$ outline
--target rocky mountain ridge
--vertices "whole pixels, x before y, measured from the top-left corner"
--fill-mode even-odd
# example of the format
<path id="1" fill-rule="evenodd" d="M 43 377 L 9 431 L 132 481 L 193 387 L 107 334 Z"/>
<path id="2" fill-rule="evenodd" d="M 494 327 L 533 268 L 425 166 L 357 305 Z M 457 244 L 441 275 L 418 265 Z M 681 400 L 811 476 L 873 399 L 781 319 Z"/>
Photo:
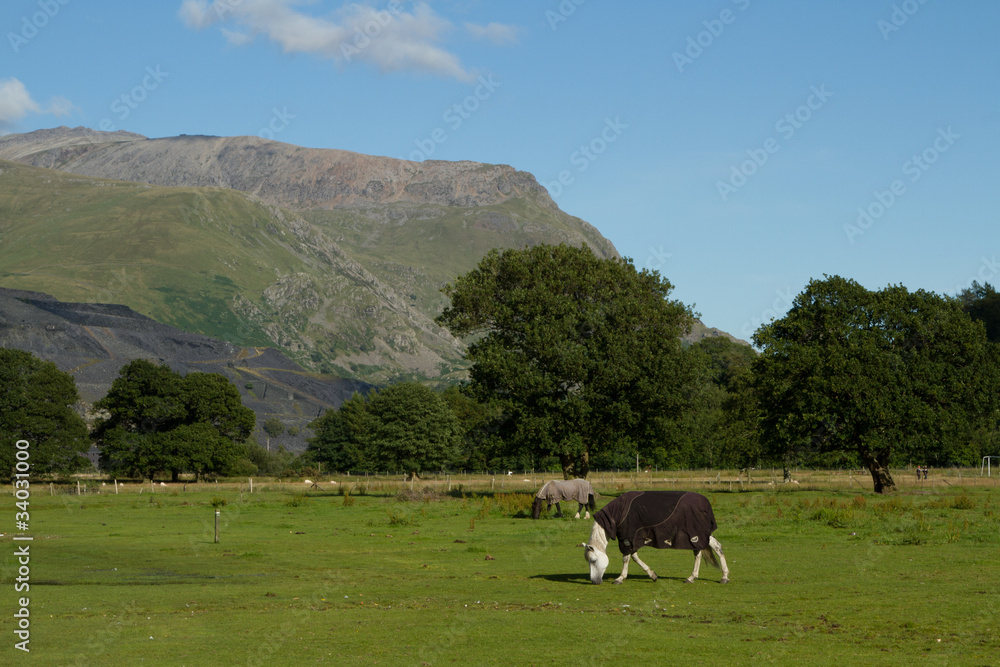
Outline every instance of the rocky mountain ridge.
<path id="1" fill-rule="evenodd" d="M 438 161 L 414 162 L 328 149 L 310 149 L 253 137 L 185 136 L 151 140 L 136 134 L 62 127 L 0 138 L 0 286 L 46 292 L 66 301 L 120 303 L 168 325 L 230 341 L 241 346 L 274 346 L 308 369 L 380 383 L 405 379 L 454 381 L 464 375 L 463 344 L 432 321 L 446 304 L 440 288 L 474 267 L 490 248 L 516 248 L 544 243 L 588 244 L 600 256 L 619 257 L 613 245 L 589 224 L 560 210 L 532 175 L 504 165 Z"/>

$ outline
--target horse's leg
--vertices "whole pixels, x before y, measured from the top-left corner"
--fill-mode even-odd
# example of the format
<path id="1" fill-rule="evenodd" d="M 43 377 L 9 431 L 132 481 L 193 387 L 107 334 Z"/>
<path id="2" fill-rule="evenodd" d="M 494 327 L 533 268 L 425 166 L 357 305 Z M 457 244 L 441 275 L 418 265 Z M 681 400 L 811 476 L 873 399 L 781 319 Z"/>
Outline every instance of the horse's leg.
<path id="1" fill-rule="evenodd" d="M 637 555 L 637 553 L 633 553 L 631 557 L 647 574 L 651 580 L 656 581 L 658 577 L 655 572 L 644 563 Z"/>
<path id="2" fill-rule="evenodd" d="M 722 578 L 720 583 L 729 583 L 729 570 L 723 552 L 722 545 L 714 536 L 710 536 L 709 541 L 710 547 L 716 555 L 722 571 Z"/>
<path id="3" fill-rule="evenodd" d="M 559 502 L 555 502 L 556 509 L 556 513 L 555 517 L 562 518 L 561 508 Z M 551 508 L 551 503 L 550 506 Z"/>
<path id="4" fill-rule="evenodd" d="M 627 577 L 628 571 L 628 567 L 630 556 L 626 554 L 623 558 L 623 564 L 622 571 L 618 578 L 615 579 L 613 583 L 618 584 L 622 584 Z"/>
<path id="5" fill-rule="evenodd" d="M 685 583 L 692 583 L 698 578 L 699 574 L 700 566 L 702 558 L 702 550 L 695 551 L 695 562 L 693 571 L 690 577 L 685 580 Z"/>
<path id="6" fill-rule="evenodd" d="M 579 504 L 578 510 L 575 515 L 573 519 L 579 519 L 580 517 L 580 510 L 582 510 L 584 506 L 582 505 L 584 504 Z M 589 518 L 589 514 L 588 512 L 588 517 L 586 518 Z"/>

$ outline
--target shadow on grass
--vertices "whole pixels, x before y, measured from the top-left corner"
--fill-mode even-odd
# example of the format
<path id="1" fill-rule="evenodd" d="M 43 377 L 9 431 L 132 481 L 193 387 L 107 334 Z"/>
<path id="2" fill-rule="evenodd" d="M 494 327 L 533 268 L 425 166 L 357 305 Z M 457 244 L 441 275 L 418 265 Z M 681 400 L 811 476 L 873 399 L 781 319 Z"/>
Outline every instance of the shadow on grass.
<path id="1" fill-rule="evenodd" d="M 556 574 L 540 574 L 529 577 L 531 579 L 542 579 L 548 581 L 559 583 L 586 585 L 592 585 L 588 575 L 585 573 L 572 573 L 570 574 L 562 573 Z"/>
<path id="2" fill-rule="evenodd" d="M 542 579 L 549 581 L 558 583 L 588 585 L 593 585 L 586 573 L 574 573 L 570 574 L 561 573 L 557 574 L 541 574 L 528 577 L 531 579 Z M 684 576 L 668 576 L 658 575 L 657 582 L 667 582 L 682 583 L 686 580 Z M 641 573 L 638 575 L 630 575 L 626 581 L 642 581 L 653 583 L 647 575 Z M 613 581 L 616 575 L 609 573 L 605 575 L 602 583 L 613 585 Z M 699 579 L 698 581 L 711 581 Z"/>

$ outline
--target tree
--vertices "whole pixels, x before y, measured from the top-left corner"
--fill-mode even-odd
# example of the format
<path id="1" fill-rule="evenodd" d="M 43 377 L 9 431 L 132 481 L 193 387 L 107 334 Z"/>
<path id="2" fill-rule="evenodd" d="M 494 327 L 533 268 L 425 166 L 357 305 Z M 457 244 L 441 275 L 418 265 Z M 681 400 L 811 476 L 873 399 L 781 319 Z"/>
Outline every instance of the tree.
<path id="1" fill-rule="evenodd" d="M 280 420 L 274 417 L 270 417 L 264 421 L 263 429 L 269 437 L 279 437 L 285 430 L 285 426 Z"/>
<path id="2" fill-rule="evenodd" d="M 541 245 L 521 250 L 491 251 L 474 269 L 443 289 L 452 302 L 437 320 L 455 335 L 471 339 L 466 357 L 471 361 L 469 391 L 478 401 L 490 403 L 500 411 L 499 430 L 512 449 L 536 456 L 558 456 L 565 477 L 587 476 L 593 456 L 616 450 L 651 449 L 662 444 L 668 427 L 688 402 L 681 388 L 692 379 L 691 370 L 682 355 L 680 335 L 690 329 L 694 316 L 686 306 L 667 298 L 673 286 L 656 272 L 637 271 L 630 260 L 600 259 L 588 248 Z"/>
<path id="3" fill-rule="evenodd" d="M 997 369 L 981 323 L 972 321 L 957 302 L 922 290 L 911 293 L 901 286 L 891 286 L 873 293 L 852 281 L 836 276 L 810 282 L 785 317 L 760 328 L 753 338 L 762 353 L 752 366 L 754 389 L 760 416 L 762 446 L 777 459 L 795 450 L 854 453 L 872 475 L 875 491 L 882 494 L 895 488 L 889 469 L 890 463 L 911 458 L 930 463 L 969 462 L 968 437 L 993 414 L 996 397 Z"/>
<path id="4" fill-rule="evenodd" d="M 373 469 L 367 452 L 369 425 L 365 397 L 356 391 L 349 400 L 343 402 L 338 410 L 330 409 L 309 425 L 315 433 L 314 438 L 309 439 L 306 454 L 313 460 L 326 464 L 330 469 L 342 471 Z"/>
<path id="5" fill-rule="evenodd" d="M 748 373 L 750 364 L 757 353 L 749 345 L 735 342 L 725 337 L 704 338 L 686 349 L 695 373 L 695 380 L 690 386 L 692 409 L 686 412 L 678 422 L 675 438 L 679 444 L 676 462 L 657 461 L 658 466 L 673 463 L 693 467 L 716 467 L 724 463 L 724 404 L 741 376 Z"/>
<path id="6" fill-rule="evenodd" d="M 337 410 L 330 410 L 311 424 L 316 436 L 309 441 L 308 452 L 312 459 L 324 463 L 337 470 L 353 470 L 402 469 L 413 475 L 425 470 L 440 469 L 451 465 L 456 458 L 461 432 L 458 420 L 448 404 L 433 390 L 417 383 L 399 383 L 374 392 L 367 399 L 356 393 Z"/>
<path id="7" fill-rule="evenodd" d="M 29 441 L 29 464 L 33 474 L 71 473 L 87 467 L 90 462 L 82 455 L 91 447 L 84 420 L 71 408 L 80 399 L 72 376 L 58 370 L 54 363 L 41 361 L 30 353 L 18 350 L 0 348 L 0 433 L 4 435 L 0 443 L 0 478 L 10 480 L 16 464 L 16 442 L 23 439 Z"/>
<path id="8" fill-rule="evenodd" d="M 973 281 L 972 285 L 963 291 L 956 297 L 962 305 L 963 309 L 975 320 L 982 321 L 986 329 L 987 338 L 994 343 L 1000 343 L 1000 296 L 988 282 L 981 286 L 977 281 Z"/>
<path id="9" fill-rule="evenodd" d="M 239 456 L 238 445 L 246 440 L 256 421 L 252 410 L 242 405 L 238 390 L 221 374 L 191 373 L 183 377 L 166 366 L 139 359 L 123 366 L 107 395 L 95 404 L 95 408 L 109 413 L 95 424 L 93 435 L 101 446 L 101 468 L 109 472 L 152 478 L 157 471 L 169 471 L 175 482 L 182 472 L 194 472 L 197 476 L 225 472 Z"/>
<path id="10" fill-rule="evenodd" d="M 186 425 L 203 424 L 210 424 L 220 436 L 236 443 L 245 441 L 255 427 L 256 419 L 253 411 L 243 405 L 238 389 L 223 375 L 216 373 L 204 373 L 196 372 L 187 374 L 183 379 L 181 390 L 186 410 L 184 421 Z"/>
<path id="11" fill-rule="evenodd" d="M 369 430 L 367 436 L 368 456 L 377 468 L 400 468 L 414 476 L 423 470 L 439 470 L 449 466 L 455 461 L 460 440 L 460 428 L 458 420 L 448 404 L 433 390 L 419 383 L 399 383 L 374 392 L 368 397 Z"/>

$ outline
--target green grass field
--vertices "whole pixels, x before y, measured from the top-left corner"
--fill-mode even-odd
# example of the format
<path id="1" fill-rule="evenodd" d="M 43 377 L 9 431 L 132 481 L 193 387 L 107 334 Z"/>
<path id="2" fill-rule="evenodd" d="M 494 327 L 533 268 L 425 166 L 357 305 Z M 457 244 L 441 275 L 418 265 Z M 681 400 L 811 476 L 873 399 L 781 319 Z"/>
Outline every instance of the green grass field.
<path id="1" fill-rule="evenodd" d="M 919 484 L 899 474 L 900 492 L 883 498 L 871 494 L 869 479 L 840 473 L 805 475 L 795 485 L 756 480 L 741 491 L 721 475 L 591 476 L 605 503 L 626 487 L 687 488 L 705 493 L 713 504 L 733 583 L 720 586 L 718 571 L 703 564 L 699 582 L 683 584 L 693 565 L 691 553 L 645 549 L 641 556 L 661 577 L 654 583 L 635 565 L 624 586 L 610 584 L 621 568 L 614 544 L 604 586 L 592 586 L 578 543 L 589 536 L 590 521 L 527 517 L 531 493 L 542 477 L 430 479 L 418 484 L 343 478 L 308 492 L 302 482 L 240 484 L 128 485 L 119 490 L 90 481 L 85 496 L 36 482 L 30 500 L 30 593 L 15 593 L 18 568 L 11 532 L 0 538 L 2 574 L 0 663 L 57 665 L 378 664 L 393 665 L 640 664 L 987 665 L 1000 661 L 1000 588 L 998 578 L 1000 491 L 997 478 L 980 479 L 977 471 L 947 472 Z M 30 656 L 14 648 L 20 596 L 30 597 Z M 4 489 L 5 526 L 14 527 L 15 508 L 10 486 Z M 214 543 L 215 502 L 220 513 L 220 542 Z M 346 498 L 335 490 L 351 486 L 355 492 Z"/>

